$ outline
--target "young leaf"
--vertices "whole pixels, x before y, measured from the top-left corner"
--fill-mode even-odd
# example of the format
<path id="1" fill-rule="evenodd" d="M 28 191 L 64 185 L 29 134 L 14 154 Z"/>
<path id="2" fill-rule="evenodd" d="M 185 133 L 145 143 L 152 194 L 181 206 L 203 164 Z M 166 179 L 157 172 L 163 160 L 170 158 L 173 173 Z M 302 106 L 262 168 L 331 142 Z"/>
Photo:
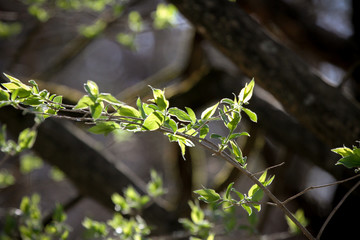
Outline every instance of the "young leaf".
<path id="1" fill-rule="evenodd" d="M 153 92 L 154 100 L 153 98 L 154 103 L 158 106 L 160 111 L 162 111 L 166 110 L 169 106 L 169 101 L 165 99 L 165 94 L 164 90 L 156 89 L 151 87 L 151 88 Z"/>
<path id="2" fill-rule="evenodd" d="M 216 104 L 204 110 L 201 115 L 201 119 L 206 120 L 213 116 L 219 104 L 220 103 L 216 103 Z"/>
<path id="3" fill-rule="evenodd" d="M 236 103 L 232 100 L 228 98 L 225 98 L 220 101 L 222 103 L 226 103 L 230 105 L 232 105 Z"/>
<path id="4" fill-rule="evenodd" d="M 120 115 L 121 116 L 132 117 L 139 118 L 140 116 L 140 112 L 134 108 L 130 106 L 126 105 L 121 105 L 117 110 L 117 111 Z"/>
<path id="5" fill-rule="evenodd" d="M 147 115 L 146 115 L 144 110 L 142 101 L 141 100 L 139 96 L 136 102 L 136 105 L 141 115 L 141 118 L 144 118 L 142 119 L 146 118 Z"/>
<path id="6" fill-rule="evenodd" d="M 216 202 L 221 199 L 220 195 L 214 190 L 212 189 L 204 188 L 202 189 L 193 191 L 197 194 L 200 195 L 198 199 L 203 201 L 207 203 L 211 203 Z"/>
<path id="7" fill-rule="evenodd" d="M 100 122 L 98 123 L 94 126 L 87 130 L 90 132 L 96 134 L 104 134 L 105 136 L 112 132 L 113 131 L 120 128 L 119 124 L 111 121 L 109 122 Z"/>
<path id="8" fill-rule="evenodd" d="M 298 209 L 295 214 L 294 213 L 296 219 L 305 227 L 308 225 L 308 221 L 305 217 L 304 212 L 302 209 Z M 300 230 L 296 225 L 290 218 L 286 216 L 286 220 L 289 227 L 290 234 L 291 233 L 296 234 L 300 233 Z"/>
<path id="9" fill-rule="evenodd" d="M 179 120 L 185 122 L 190 122 L 192 121 L 189 115 L 184 111 L 175 107 L 173 107 L 169 109 L 168 112 L 170 115 L 175 117 Z"/>
<path id="10" fill-rule="evenodd" d="M 209 127 L 208 125 L 204 125 L 200 130 L 200 135 L 198 136 L 202 139 L 204 139 L 207 135 L 209 131 Z"/>
<path id="11" fill-rule="evenodd" d="M 236 157 L 241 157 L 242 159 L 242 153 L 240 148 L 234 141 L 230 141 L 230 143 L 232 147 L 233 153 Z"/>
<path id="12" fill-rule="evenodd" d="M 252 214 L 252 208 L 244 203 L 245 204 L 241 204 L 242 208 L 247 212 L 249 216 Z"/>
<path id="13" fill-rule="evenodd" d="M 0 88 L 0 101 L 8 101 L 10 97 L 9 93 L 4 90 Z"/>
<path id="14" fill-rule="evenodd" d="M 195 112 L 190 108 L 189 107 L 185 107 L 185 109 L 186 109 L 189 116 L 191 120 L 191 122 L 193 125 L 196 121 L 197 120 Z"/>
<path id="15" fill-rule="evenodd" d="M 31 88 L 27 85 L 26 85 L 19 80 L 17 79 L 16 78 L 4 73 L 4 74 L 11 82 L 12 83 L 16 85 L 18 89 L 19 88 L 23 89 L 27 91 L 31 91 Z M 7 88 L 6 86 L 9 86 L 11 86 L 9 85 L 11 84 L 7 85 L 7 83 L 6 83 L 2 84 L 2 85 Z M 8 90 L 10 90 L 9 88 Z"/>
<path id="16" fill-rule="evenodd" d="M 88 107 L 94 104 L 94 103 L 90 97 L 86 95 L 81 98 L 73 109 L 83 109 Z"/>
<path id="17" fill-rule="evenodd" d="M 31 148 L 35 142 L 37 134 L 37 132 L 28 128 L 26 128 L 19 134 L 18 141 L 18 147 L 19 147 L 18 151 Z"/>
<path id="18" fill-rule="evenodd" d="M 230 193 L 232 189 L 232 187 L 234 184 L 234 182 L 233 182 L 229 184 L 226 191 L 225 195 L 225 199 L 229 199 Z"/>
<path id="19" fill-rule="evenodd" d="M 253 89 L 255 84 L 255 82 L 253 78 L 250 83 L 245 85 L 245 86 L 241 91 L 239 95 L 239 104 L 243 103 L 247 103 L 251 98 L 253 93 Z"/>
<path id="20" fill-rule="evenodd" d="M 101 104 L 99 103 L 95 103 L 95 104 L 88 106 L 90 107 L 90 111 L 93 119 L 95 120 L 99 118 L 101 116 L 103 108 Z"/>
<path id="21" fill-rule="evenodd" d="M 101 93 L 98 98 L 107 102 L 113 105 L 118 106 L 124 104 L 115 98 L 115 97 L 108 93 Z"/>
<path id="22" fill-rule="evenodd" d="M 177 123 L 172 119 L 171 120 L 170 118 L 165 121 L 165 126 L 168 127 L 175 133 L 178 129 Z"/>
<path id="23" fill-rule="evenodd" d="M 234 133 L 230 135 L 229 140 L 235 139 L 241 136 L 246 136 L 250 137 L 249 133 L 245 132 L 241 132 L 243 133 Z"/>
<path id="24" fill-rule="evenodd" d="M 235 112 L 233 113 L 233 117 L 231 121 L 227 124 L 226 123 L 226 127 L 230 130 L 228 131 L 233 132 L 235 130 L 239 123 L 241 119 L 241 117 L 239 113 Z"/>
<path id="25" fill-rule="evenodd" d="M 256 113 L 255 113 L 252 111 L 246 108 L 242 108 L 242 109 L 249 117 L 251 121 L 256 122 L 257 122 L 257 117 Z"/>
<path id="26" fill-rule="evenodd" d="M 144 129 L 149 131 L 153 131 L 159 129 L 160 127 L 163 123 L 165 118 L 161 113 L 157 112 L 153 112 L 144 120 L 143 127 Z"/>
<path id="27" fill-rule="evenodd" d="M 360 148 L 358 148 L 354 146 L 353 149 L 352 149 L 345 147 L 340 148 L 332 149 L 333 152 L 337 153 L 343 157 L 336 163 L 337 165 L 341 164 L 348 168 L 359 168 L 360 166 Z"/>
<path id="28" fill-rule="evenodd" d="M 86 92 L 90 95 L 94 97 L 97 97 L 99 95 L 99 91 L 98 87 L 96 83 L 90 80 L 89 79 L 85 85 L 84 83 L 84 88 Z"/>

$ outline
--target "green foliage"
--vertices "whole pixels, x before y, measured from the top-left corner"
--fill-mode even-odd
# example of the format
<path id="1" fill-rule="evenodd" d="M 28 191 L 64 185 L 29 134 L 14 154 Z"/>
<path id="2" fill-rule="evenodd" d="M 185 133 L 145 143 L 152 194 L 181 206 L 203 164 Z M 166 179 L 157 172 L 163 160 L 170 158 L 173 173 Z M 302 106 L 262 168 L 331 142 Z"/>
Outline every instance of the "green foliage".
<path id="1" fill-rule="evenodd" d="M 294 215 L 297 220 L 304 226 L 306 227 L 308 224 L 308 222 L 306 218 L 305 219 L 304 211 L 302 209 L 298 209 Z M 290 218 L 286 216 L 286 220 L 288 224 L 289 228 L 289 232 L 294 234 L 298 234 L 301 233 L 300 229 L 294 223 Z"/>
<path id="2" fill-rule="evenodd" d="M 205 219 L 205 214 L 203 210 L 199 206 L 198 202 L 194 203 L 190 201 L 189 205 L 191 209 L 191 220 L 186 218 L 182 218 L 178 220 L 183 226 L 186 229 L 192 234 L 191 239 L 195 240 L 196 239 L 204 239 L 209 240 L 214 239 L 215 235 L 212 231 L 213 225 L 212 223 Z"/>
<path id="3" fill-rule="evenodd" d="M 0 39 L 6 38 L 10 38 L 12 36 L 16 35 L 20 33 L 22 28 L 20 23 L 6 23 L 2 21 L 0 21 Z M 0 92 L 0 101 L 1 99 L 1 90 Z"/>
<path id="4" fill-rule="evenodd" d="M 26 154 L 20 158 L 20 169 L 21 173 L 26 174 L 31 172 L 42 167 L 43 167 L 43 163 L 42 159 L 32 154 Z"/>
<path id="5" fill-rule="evenodd" d="M 358 172 L 360 168 L 360 148 L 359 148 L 355 146 L 351 149 L 347 147 L 343 146 L 345 147 L 341 147 L 333 149 L 332 150 L 332 151 L 340 155 L 341 155 L 342 158 L 335 164 L 339 165 L 343 165 L 348 168 L 355 168 Z"/>
<path id="6" fill-rule="evenodd" d="M 147 193 L 153 198 L 155 198 L 161 196 L 165 193 L 163 186 L 163 182 L 161 177 L 159 175 L 155 170 L 151 170 L 151 180 L 147 185 Z"/>
<path id="7" fill-rule="evenodd" d="M 167 27 L 172 26 L 175 22 L 176 18 L 177 10 L 175 6 L 171 4 L 165 4 L 162 3 L 158 4 L 157 8 L 154 14 L 154 20 L 153 25 L 155 29 L 163 29 Z"/>
<path id="8" fill-rule="evenodd" d="M 15 179 L 13 175 L 6 170 L 0 170 L 0 189 L 7 187 L 14 184 L 15 183 Z"/>
<path id="9" fill-rule="evenodd" d="M 230 183 L 227 188 L 226 192 L 222 196 L 214 190 L 205 188 L 199 190 L 193 191 L 199 195 L 198 199 L 207 203 L 211 203 L 222 204 L 224 209 L 234 206 L 240 206 L 247 212 L 249 216 L 253 214 L 253 208 L 259 212 L 261 210 L 261 206 L 260 202 L 263 197 L 263 192 L 257 184 L 252 185 L 246 194 L 241 193 L 234 188 L 233 187 L 234 183 Z M 271 184 L 274 178 L 274 176 L 266 180 L 267 172 L 266 170 L 258 179 L 265 187 Z M 231 196 L 235 194 L 235 197 Z"/>
<path id="10" fill-rule="evenodd" d="M 50 223 L 44 226 L 42 222 L 42 215 L 39 207 L 40 201 L 40 195 L 34 194 L 30 197 L 23 197 L 22 202 L 21 200 L 20 208 L 7 216 L 6 219 L 4 230 L 0 235 L 0 239 L 18 239 L 16 236 L 20 235 L 20 239 L 29 240 L 37 239 L 44 240 L 59 239 L 64 240 L 68 238 L 70 228 L 64 223 L 66 219 L 66 215 L 62 209 L 61 205 L 56 205 L 52 219 Z"/>
<path id="11" fill-rule="evenodd" d="M 18 141 L 16 142 L 12 140 L 7 140 L 6 131 L 6 125 L 3 125 L 0 131 L 0 148 L 2 152 L 10 155 L 14 155 L 19 153 L 27 149 L 30 149 L 33 145 L 35 143 L 37 132 L 28 128 L 25 129 L 21 131 L 18 137 Z"/>
<path id="12" fill-rule="evenodd" d="M 103 31 L 106 27 L 106 23 L 102 20 L 98 20 L 93 23 L 93 24 L 86 26 L 80 26 L 79 28 L 79 32 L 84 36 L 88 38 L 94 38 L 99 35 L 99 34 L 103 32 Z"/>
<path id="13" fill-rule="evenodd" d="M 63 181 L 65 179 L 65 175 L 61 170 L 56 167 L 52 167 L 50 170 L 50 171 L 49 175 L 51 179 L 57 182 Z"/>
<path id="14" fill-rule="evenodd" d="M 115 210 L 116 212 L 111 219 L 106 222 L 101 222 L 95 221 L 89 218 L 85 218 L 82 225 L 87 229 L 85 236 L 88 238 L 116 239 L 133 240 L 133 239 L 140 240 L 145 240 L 150 233 L 150 229 L 139 214 L 144 207 L 150 202 L 150 196 L 154 198 L 160 196 L 164 193 L 164 189 L 162 187 L 162 180 L 158 174 L 153 170 L 151 172 L 151 180 L 147 186 L 149 196 L 145 195 L 141 196 L 134 188 L 130 186 L 125 189 L 122 197 L 119 193 L 114 193 L 111 198 L 115 206 Z M 129 217 L 123 217 L 125 216 L 131 216 Z"/>

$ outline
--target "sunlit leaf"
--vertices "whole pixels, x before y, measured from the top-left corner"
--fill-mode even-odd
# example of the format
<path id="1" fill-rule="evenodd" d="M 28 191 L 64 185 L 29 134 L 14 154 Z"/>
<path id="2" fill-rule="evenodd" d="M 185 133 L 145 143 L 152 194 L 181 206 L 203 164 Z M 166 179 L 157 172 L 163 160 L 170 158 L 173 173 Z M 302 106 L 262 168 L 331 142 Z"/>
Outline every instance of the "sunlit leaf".
<path id="1" fill-rule="evenodd" d="M 189 115 L 184 111 L 175 107 L 173 107 L 168 110 L 168 112 L 169 114 L 177 118 L 178 120 L 186 122 L 190 122 L 192 121 Z"/>
<path id="2" fill-rule="evenodd" d="M 221 199 L 220 195 L 214 190 L 212 189 L 204 188 L 202 189 L 193 191 L 197 194 L 201 196 L 198 197 L 198 199 L 203 201 L 207 203 L 217 202 L 217 201 Z"/>
<path id="3" fill-rule="evenodd" d="M 153 131 L 159 129 L 160 127 L 163 123 L 165 118 L 161 113 L 157 112 L 153 112 L 144 120 L 143 127 L 146 130 Z"/>
<path id="4" fill-rule="evenodd" d="M 239 102 L 242 103 L 247 103 L 251 98 L 253 94 L 253 90 L 255 83 L 254 79 L 252 79 L 250 83 L 245 85 L 245 87 L 240 91 L 239 98 Z"/>
<path id="5" fill-rule="evenodd" d="M 220 103 L 216 103 L 216 104 L 204 110 L 201 115 L 201 119 L 206 120 L 213 116 L 219 104 Z"/>
<path id="6" fill-rule="evenodd" d="M 110 121 L 106 121 L 108 122 L 99 122 L 94 126 L 87 130 L 90 132 L 96 134 L 104 134 L 105 136 L 115 130 L 120 128 L 120 125 L 117 123 Z"/>
<path id="7" fill-rule="evenodd" d="M 257 117 L 256 113 L 255 113 L 249 109 L 245 108 L 242 108 L 242 109 L 249 117 L 251 121 L 256 122 L 257 122 Z"/>

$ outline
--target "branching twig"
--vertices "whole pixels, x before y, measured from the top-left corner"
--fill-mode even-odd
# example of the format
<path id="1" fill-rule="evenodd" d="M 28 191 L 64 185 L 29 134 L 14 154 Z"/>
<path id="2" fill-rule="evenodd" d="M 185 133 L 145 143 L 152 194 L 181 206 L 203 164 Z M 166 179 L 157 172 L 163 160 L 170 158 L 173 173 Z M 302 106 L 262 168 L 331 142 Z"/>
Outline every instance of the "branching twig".
<path id="1" fill-rule="evenodd" d="M 255 176 L 256 175 L 260 175 L 264 173 L 264 172 L 269 170 L 275 168 L 279 167 L 285 164 L 285 162 L 281 162 L 281 163 L 265 168 L 267 169 L 251 174 Z"/>
<path id="2" fill-rule="evenodd" d="M 360 181 L 358 181 L 344 196 L 334 209 L 332 211 L 329 215 L 324 223 L 321 228 L 316 238 L 318 240 L 319 240 L 324 230 L 330 221 L 331 219 L 340 207 L 351 193 L 360 185 Z M 358 174 L 357 176 L 359 176 Z"/>
<path id="3" fill-rule="evenodd" d="M 342 180 L 327 184 L 315 186 L 311 186 L 307 188 L 293 196 L 287 199 L 282 202 L 283 204 L 287 204 L 289 202 L 302 195 L 311 190 L 321 188 L 337 185 L 354 179 L 360 177 L 360 174 L 353 176 L 349 178 Z"/>

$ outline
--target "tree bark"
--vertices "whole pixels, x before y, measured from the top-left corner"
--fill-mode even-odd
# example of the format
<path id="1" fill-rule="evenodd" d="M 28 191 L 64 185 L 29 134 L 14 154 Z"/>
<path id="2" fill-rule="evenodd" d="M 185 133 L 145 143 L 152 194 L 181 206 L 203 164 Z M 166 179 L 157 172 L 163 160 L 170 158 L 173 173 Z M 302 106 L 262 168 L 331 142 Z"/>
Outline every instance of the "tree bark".
<path id="1" fill-rule="evenodd" d="M 247 75 L 254 78 L 257 83 L 276 97 L 286 110 L 302 124 L 309 129 L 320 139 L 333 148 L 344 144 L 351 145 L 360 138 L 360 108 L 347 98 L 337 89 L 325 83 L 322 78 L 318 75 L 294 53 L 266 35 L 259 24 L 233 3 L 221 0 L 168 0 L 175 4 L 182 14 L 209 40 Z"/>

